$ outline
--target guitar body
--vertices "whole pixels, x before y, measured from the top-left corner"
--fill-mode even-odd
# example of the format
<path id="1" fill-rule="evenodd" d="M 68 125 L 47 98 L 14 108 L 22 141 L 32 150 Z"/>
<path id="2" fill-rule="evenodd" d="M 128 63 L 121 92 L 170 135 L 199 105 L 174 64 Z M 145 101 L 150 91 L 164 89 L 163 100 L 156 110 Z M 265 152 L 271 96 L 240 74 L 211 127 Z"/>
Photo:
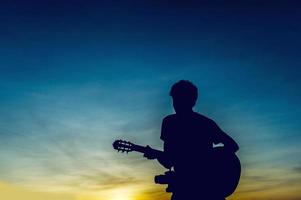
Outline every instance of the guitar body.
<path id="1" fill-rule="evenodd" d="M 213 163 L 206 167 L 202 167 L 202 163 L 199 163 L 196 167 L 189 170 L 184 174 L 180 176 L 177 173 L 177 168 L 176 171 L 169 171 L 165 172 L 165 175 L 160 175 L 155 177 L 155 182 L 161 184 L 168 184 L 167 192 L 177 193 L 177 190 L 184 192 L 186 194 L 193 191 L 196 192 L 201 192 L 208 195 L 212 194 L 216 195 L 220 197 L 227 197 L 231 195 L 235 190 L 240 180 L 241 168 L 240 162 L 238 158 L 235 153 L 225 151 L 223 148 L 215 148 L 213 155 Z M 181 189 L 177 189 L 178 187 Z"/>
<path id="2" fill-rule="evenodd" d="M 225 197 L 227 197 L 231 195 L 235 190 L 239 182 L 241 173 L 241 165 L 239 160 L 235 153 L 225 151 L 223 148 L 217 148 L 214 153 L 214 166 L 213 164 L 211 173 L 214 181 L 213 184 L 215 189 L 220 191 L 215 191 L 221 194 Z"/>

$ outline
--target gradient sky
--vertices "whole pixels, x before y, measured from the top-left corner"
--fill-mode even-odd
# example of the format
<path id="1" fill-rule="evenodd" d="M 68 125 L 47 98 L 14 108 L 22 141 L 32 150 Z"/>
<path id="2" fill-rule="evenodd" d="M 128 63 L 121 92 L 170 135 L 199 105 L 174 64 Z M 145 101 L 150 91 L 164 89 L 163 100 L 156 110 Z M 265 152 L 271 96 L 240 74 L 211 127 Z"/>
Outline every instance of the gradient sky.
<path id="1" fill-rule="evenodd" d="M 126 155 L 115 153 L 110 144 L 117 138 L 125 139 L 144 145 L 148 144 L 157 148 L 163 148 L 159 138 L 162 117 L 173 112 L 168 92 L 171 85 L 181 79 L 192 80 L 199 88 L 199 101 L 194 109 L 213 119 L 240 144 L 239 156 L 243 166 L 240 186 L 230 199 L 251 200 L 301 200 L 301 150 L 300 146 L 301 58 L 301 6 L 297 3 L 285 1 L 281 3 L 262 2 L 250 3 L 179 3 L 163 1 L 64 1 L 20 1 L 1 2 L 0 11 L 0 160 L 0 198 L 8 200 L 164 200 L 169 198 L 164 192 L 164 187 L 153 184 L 153 176 L 165 172 L 156 162 L 146 160 L 136 153 Z"/>

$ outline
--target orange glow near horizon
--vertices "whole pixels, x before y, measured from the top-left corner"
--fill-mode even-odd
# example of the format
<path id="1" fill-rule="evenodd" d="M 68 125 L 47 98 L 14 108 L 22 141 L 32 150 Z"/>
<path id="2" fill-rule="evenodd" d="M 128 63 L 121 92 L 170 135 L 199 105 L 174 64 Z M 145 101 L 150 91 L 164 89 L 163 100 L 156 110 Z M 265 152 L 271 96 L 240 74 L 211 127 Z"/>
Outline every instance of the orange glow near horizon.
<path id="1" fill-rule="evenodd" d="M 118 188 L 107 191 L 99 191 L 98 194 L 93 193 L 89 194 L 88 192 L 82 193 L 65 193 L 47 192 L 35 191 L 16 186 L 1 182 L 0 187 L 0 195 L 1 199 L 12 200 L 149 200 L 153 199 L 162 200 L 169 200 L 171 197 L 162 190 L 161 192 L 160 190 L 147 193 L 131 187 Z M 277 200 L 285 199 L 288 200 L 296 200 L 301 194 L 297 186 L 291 186 L 274 189 L 264 189 L 261 191 L 252 192 L 248 192 L 244 191 L 244 187 L 242 184 L 234 194 L 226 199 L 233 200 L 237 199 L 242 200 L 264 200 L 270 198 Z"/>

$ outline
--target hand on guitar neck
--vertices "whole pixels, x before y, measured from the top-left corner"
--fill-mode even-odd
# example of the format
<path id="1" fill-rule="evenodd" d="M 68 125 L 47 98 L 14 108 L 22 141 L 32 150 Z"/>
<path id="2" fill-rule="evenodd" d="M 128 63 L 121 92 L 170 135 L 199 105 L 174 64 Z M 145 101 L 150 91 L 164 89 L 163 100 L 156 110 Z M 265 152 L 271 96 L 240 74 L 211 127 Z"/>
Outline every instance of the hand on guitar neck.
<path id="1" fill-rule="evenodd" d="M 165 167 L 165 168 L 170 169 L 171 169 L 173 165 L 172 164 L 170 160 L 163 151 L 161 151 L 151 148 L 148 144 L 145 148 L 144 154 L 143 156 L 148 159 L 150 160 L 157 159 L 159 163 Z"/>
<path id="2" fill-rule="evenodd" d="M 152 149 L 148 144 L 145 149 L 145 152 L 143 156 L 146 158 L 151 160 L 156 159 L 159 157 L 158 152 L 154 151 L 154 149 Z"/>

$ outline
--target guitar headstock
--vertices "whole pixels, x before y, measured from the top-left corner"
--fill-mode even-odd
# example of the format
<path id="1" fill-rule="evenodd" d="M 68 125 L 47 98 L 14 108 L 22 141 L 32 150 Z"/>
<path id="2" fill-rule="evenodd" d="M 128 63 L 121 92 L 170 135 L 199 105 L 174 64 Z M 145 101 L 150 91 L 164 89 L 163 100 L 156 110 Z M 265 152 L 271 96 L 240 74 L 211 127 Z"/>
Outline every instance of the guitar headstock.
<path id="1" fill-rule="evenodd" d="M 113 148 L 119 152 L 120 150 L 123 154 L 125 152 L 127 153 L 133 151 L 132 146 L 133 148 L 133 143 L 127 141 L 119 140 L 115 140 L 112 145 L 113 145 Z"/>

